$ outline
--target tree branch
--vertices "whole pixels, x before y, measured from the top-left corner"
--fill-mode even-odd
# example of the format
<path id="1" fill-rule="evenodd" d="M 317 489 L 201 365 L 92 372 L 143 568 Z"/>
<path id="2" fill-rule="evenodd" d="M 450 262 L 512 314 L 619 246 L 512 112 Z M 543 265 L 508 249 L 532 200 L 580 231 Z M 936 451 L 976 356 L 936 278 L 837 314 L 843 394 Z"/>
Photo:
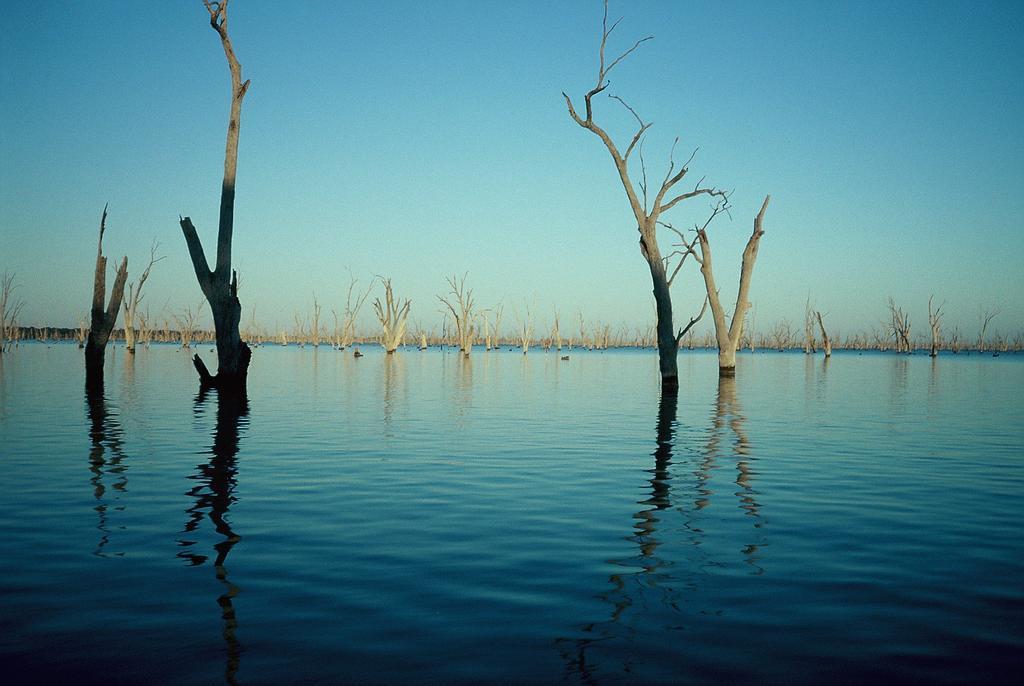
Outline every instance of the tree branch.
<path id="1" fill-rule="evenodd" d="M 676 340 L 677 347 L 682 339 L 689 331 L 703 316 L 708 306 L 709 299 L 706 295 L 702 308 L 696 318 L 691 318 L 688 324 L 678 332 Z"/>
<path id="2" fill-rule="evenodd" d="M 627 161 L 632 151 L 642 137 L 646 130 L 652 126 L 652 123 L 644 123 L 632 107 L 629 106 L 621 97 L 613 95 L 609 95 L 609 97 L 619 101 L 638 121 L 640 128 L 633 137 L 623 157 Z"/>
<path id="3" fill-rule="evenodd" d="M 657 199 L 655 209 L 659 214 L 667 211 L 676 205 L 678 202 L 704 194 L 714 197 L 719 197 L 725 199 L 728 197 L 728 192 L 712 188 L 695 188 L 693 191 L 682 193 L 663 205 L 656 205 L 659 201 Z M 684 168 L 680 173 L 685 172 Z"/>
<path id="4" fill-rule="evenodd" d="M 209 268 L 207 260 L 198 234 L 189 216 L 178 219 L 183 232 L 197 279 L 204 294 L 210 299 L 210 292 L 214 275 Z"/>

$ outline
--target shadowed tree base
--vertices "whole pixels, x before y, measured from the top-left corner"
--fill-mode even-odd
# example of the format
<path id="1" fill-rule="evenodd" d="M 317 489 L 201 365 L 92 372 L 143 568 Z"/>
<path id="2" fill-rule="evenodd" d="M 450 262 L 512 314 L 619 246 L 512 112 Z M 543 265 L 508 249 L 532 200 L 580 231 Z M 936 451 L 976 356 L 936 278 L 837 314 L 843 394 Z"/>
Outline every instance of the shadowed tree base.
<path id="1" fill-rule="evenodd" d="M 239 357 L 239 371 L 232 374 L 220 372 L 216 375 L 211 375 L 207 367 L 198 354 L 193 356 L 193 364 L 200 377 L 201 391 L 214 388 L 221 389 L 244 389 L 246 385 L 248 368 L 251 358 L 251 350 L 248 345 L 242 342 Z"/>
<path id="2" fill-rule="evenodd" d="M 95 345 L 90 334 L 85 350 L 86 383 L 86 387 L 88 391 L 92 392 L 97 390 L 102 391 L 104 384 L 104 349 Z"/>
<path id="3" fill-rule="evenodd" d="M 733 365 L 733 367 L 719 367 L 719 374 L 720 378 L 734 378 L 736 375 L 736 369 Z"/>

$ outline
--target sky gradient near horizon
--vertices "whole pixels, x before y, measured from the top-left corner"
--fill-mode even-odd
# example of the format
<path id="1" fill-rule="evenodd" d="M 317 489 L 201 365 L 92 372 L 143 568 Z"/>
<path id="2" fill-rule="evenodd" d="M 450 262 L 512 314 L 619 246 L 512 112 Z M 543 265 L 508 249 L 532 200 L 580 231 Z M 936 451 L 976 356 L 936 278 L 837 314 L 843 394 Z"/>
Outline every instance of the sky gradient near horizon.
<path id="1" fill-rule="evenodd" d="M 446 275 L 466 273 L 481 308 L 504 302 L 506 319 L 529 303 L 541 330 L 556 307 L 572 327 L 576 315 L 634 329 L 654 322 L 650 277 L 638 249 L 636 227 L 607 150 L 568 118 L 561 90 L 578 102 L 595 81 L 602 12 L 601 2 L 282 2 L 233 0 L 229 31 L 250 88 L 242 110 L 234 247 L 246 320 L 253 306 L 264 329 L 291 328 L 296 311 L 308 316 L 315 292 L 329 321 L 331 308 L 343 308 L 350 270 L 365 286 L 376 274 L 391 276 L 398 296 L 412 298 L 412 317 L 428 328 L 438 325 Z M 1024 329 L 1024 9 L 1019 2 L 768 3 L 611 2 L 610 17 L 624 17 L 608 45 L 612 56 L 645 35 L 655 35 L 612 72 L 608 92 L 623 97 L 652 127 L 643 149 L 651 178 L 663 175 L 672 139 L 679 136 L 678 160 L 700 146 L 689 175 L 733 191 L 733 211 L 710 229 L 722 302 L 734 301 L 742 248 L 762 198 L 772 195 L 751 293 L 756 330 L 783 319 L 800 325 L 807 295 L 841 334 L 870 330 L 885 318 L 890 295 L 911 313 L 915 333 L 925 332 L 928 295 L 945 304 L 947 326 L 976 334 L 979 306 L 1001 310 L 991 327 L 1008 335 Z M 112 263 L 127 254 L 131 281 L 144 266 L 154 239 L 167 258 L 154 267 L 145 301 L 157 323 L 202 299 L 178 224 L 178 214 L 191 216 L 213 261 L 228 103 L 228 67 L 201 2 L 96 2 L 3 3 L 0 20 L 0 271 L 16 272 L 25 325 L 74 326 L 89 308 L 99 216 L 109 202 L 105 251 Z M 623 145 L 636 129 L 630 114 L 614 100 L 595 97 L 595 118 Z M 673 287 L 677 321 L 699 310 L 704 286 L 693 263 Z M 697 199 L 672 211 L 668 220 L 682 227 L 704 218 L 708 202 Z"/>

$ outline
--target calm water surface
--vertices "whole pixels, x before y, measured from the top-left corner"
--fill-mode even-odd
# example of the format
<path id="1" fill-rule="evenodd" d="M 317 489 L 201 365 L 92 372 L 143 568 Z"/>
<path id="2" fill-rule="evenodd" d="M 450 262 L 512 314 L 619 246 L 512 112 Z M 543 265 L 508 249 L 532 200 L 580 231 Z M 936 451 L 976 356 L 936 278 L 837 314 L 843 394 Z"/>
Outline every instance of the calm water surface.
<path id="1" fill-rule="evenodd" d="M 798 354 L 744 354 L 735 380 L 719 380 L 713 354 L 682 352 L 680 396 L 660 399 L 654 352 L 550 353 L 474 352 L 471 361 L 435 350 L 385 356 L 369 348 L 362 360 L 325 348 L 256 349 L 246 399 L 200 396 L 187 354 L 170 347 L 108 351 L 106 390 L 87 398 L 81 352 L 75 346 L 28 344 L 3 356 L 0 367 L 0 659 L 6 683 L 776 683 L 1011 683 L 1024 669 L 1024 542 L 1019 523 L 1024 470 L 1024 357 L 837 355 L 830 361 Z"/>

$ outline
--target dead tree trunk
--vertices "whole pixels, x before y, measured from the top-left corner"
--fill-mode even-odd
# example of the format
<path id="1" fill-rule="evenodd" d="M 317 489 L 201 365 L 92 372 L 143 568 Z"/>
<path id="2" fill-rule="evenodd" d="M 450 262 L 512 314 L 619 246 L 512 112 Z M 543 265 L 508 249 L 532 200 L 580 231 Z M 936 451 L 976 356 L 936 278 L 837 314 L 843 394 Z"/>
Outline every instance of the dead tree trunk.
<path id="1" fill-rule="evenodd" d="M 815 313 L 822 337 L 822 345 L 825 357 L 828 358 L 831 356 L 832 348 L 832 342 L 823 324 L 823 319 L 820 311 L 816 311 Z"/>
<path id="2" fill-rule="evenodd" d="M 443 296 L 436 296 L 449 309 L 455 321 L 460 351 L 467 357 L 471 354 L 473 342 L 475 337 L 474 316 L 474 303 L 472 289 L 467 289 L 465 283 L 468 273 L 459 280 L 454 276 L 446 278 L 449 288 L 450 295 L 454 296 L 455 304 Z"/>
<path id="3" fill-rule="evenodd" d="M 379 277 L 385 289 L 385 302 L 381 303 L 379 298 L 375 299 L 373 305 L 382 328 L 381 344 L 387 354 L 393 354 L 403 339 L 411 305 L 411 301 L 407 298 L 401 306 L 394 297 L 390 279 Z"/>
<path id="4" fill-rule="evenodd" d="M 889 305 L 891 321 L 891 327 L 890 331 L 895 340 L 897 353 L 911 353 L 911 347 L 909 339 L 911 327 L 909 314 L 904 312 L 895 302 L 892 298 L 889 298 Z"/>
<path id="5" fill-rule="evenodd" d="M 0 278 L 0 355 L 6 350 L 16 335 L 17 322 L 18 316 L 24 304 L 13 300 L 13 292 L 17 287 L 14 280 L 16 274 L 4 272 Z"/>
<path id="6" fill-rule="evenodd" d="M 250 82 L 241 80 L 241 67 L 234 53 L 227 31 L 227 0 L 217 3 L 203 1 L 210 15 L 210 23 L 220 36 L 231 74 L 231 89 L 232 95 L 226 145 L 224 174 L 220 207 L 216 268 L 211 271 L 198 234 L 189 217 L 181 218 L 180 223 L 199 284 L 210 305 L 214 321 L 218 359 L 218 371 L 216 376 L 211 375 L 198 354 L 192 359 L 204 387 L 244 387 L 252 351 L 240 337 L 241 306 L 237 296 L 238 280 L 231 267 L 231 253 L 236 170 L 241 104 Z"/>
<path id="7" fill-rule="evenodd" d="M 529 305 L 524 306 L 525 311 L 525 315 L 522 319 L 516 310 L 515 315 L 518 327 L 517 335 L 523 354 L 527 354 L 532 340 L 534 329 L 533 322 L 533 318 Z"/>
<path id="8" fill-rule="evenodd" d="M 151 248 L 151 260 L 137 282 L 127 286 L 127 297 L 124 301 L 124 328 L 127 353 L 135 354 L 136 332 L 135 321 L 139 317 L 138 306 L 142 299 L 142 293 L 143 287 L 150 274 L 152 266 L 164 257 L 156 257 L 156 251 L 159 245 L 155 241 Z"/>
<path id="9" fill-rule="evenodd" d="M 978 352 L 985 352 L 986 348 L 986 332 L 991 320 L 1001 312 L 997 309 L 995 310 L 988 308 L 983 309 L 979 307 L 979 334 L 976 348 Z"/>
<path id="10" fill-rule="evenodd" d="M 943 313 L 941 311 L 942 307 L 941 305 L 933 310 L 932 303 L 934 296 L 930 296 L 928 303 L 928 318 L 931 335 L 931 344 L 929 357 L 937 357 L 940 342 L 941 318 Z"/>
<path id="11" fill-rule="evenodd" d="M 361 308 L 372 290 L 373 280 L 369 285 L 366 291 L 362 294 L 354 293 L 354 289 L 358 281 L 350 273 L 350 284 L 348 288 L 345 308 L 343 317 L 340 337 L 336 342 L 337 348 L 342 349 L 351 346 L 355 338 L 356 319 Z"/>
<path id="12" fill-rule="evenodd" d="M 311 344 L 315 347 L 319 347 L 321 335 L 319 321 L 322 308 L 317 299 L 314 292 L 313 301 L 313 312 L 311 326 Z"/>
<path id="13" fill-rule="evenodd" d="M 712 312 L 718 349 L 719 372 L 721 376 L 735 376 L 736 350 L 741 339 L 746 311 L 750 307 L 749 296 L 750 284 L 763 230 L 763 217 L 771 197 L 767 195 L 755 219 L 753 231 L 743 252 L 739 289 L 731 323 L 727 326 L 725 311 L 720 301 L 717 287 L 714 280 L 710 244 L 706 233 L 707 223 L 697 231 L 701 256 L 696 258 L 700 263 Z M 716 211 L 725 206 L 720 204 Z"/>
<path id="14" fill-rule="evenodd" d="M 104 353 L 106 344 L 114 327 L 120 309 L 127 277 L 127 257 L 123 257 L 116 273 L 109 303 L 104 307 L 106 296 L 106 277 L 107 259 L 102 253 L 102 245 L 107 209 L 105 205 L 101 218 L 97 255 L 94 273 L 94 288 L 91 312 L 91 326 L 85 346 L 86 388 L 97 389 L 103 386 Z"/>
<path id="15" fill-rule="evenodd" d="M 599 67 L 596 85 L 584 96 L 585 118 L 578 115 L 569 96 L 563 92 L 570 116 L 579 126 L 594 133 L 609 151 L 637 223 L 641 255 L 649 265 L 657 314 L 656 332 L 659 352 L 659 365 L 663 387 L 678 387 L 677 354 L 680 341 L 687 331 L 701 317 L 693 318 L 687 327 L 677 332 L 674 328 L 670 287 L 687 256 L 692 253 L 693 242 L 685 241 L 668 255 L 662 257 L 657 240 L 657 227 L 662 224 L 659 217 L 681 201 L 701 195 L 726 197 L 726 192 L 710 187 L 701 187 L 700 182 L 690 191 L 677 194 L 666 200 L 669 191 L 681 181 L 688 171 L 693 155 L 677 171 L 671 153 L 668 170 L 649 207 L 646 171 L 642 170 L 639 195 L 629 174 L 628 161 L 632 152 L 637 149 L 652 123 L 645 123 L 633 109 L 617 96 L 610 96 L 622 103 L 638 122 L 638 128 L 623 154 L 606 131 L 593 120 L 592 97 L 608 88 L 607 76 L 613 68 L 651 36 L 640 39 L 630 48 L 609 63 L 605 62 L 605 49 L 608 38 L 619 22 L 607 25 L 607 0 L 604 11 L 603 30 L 599 53 Z M 670 271 L 670 261 L 678 257 L 678 263 Z"/>
<path id="16" fill-rule="evenodd" d="M 814 334 L 815 312 L 810 301 L 809 293 L 805 305 L 805 329 L 804 354 L 814 354 L 816 351 L 816 347 Z"/>

